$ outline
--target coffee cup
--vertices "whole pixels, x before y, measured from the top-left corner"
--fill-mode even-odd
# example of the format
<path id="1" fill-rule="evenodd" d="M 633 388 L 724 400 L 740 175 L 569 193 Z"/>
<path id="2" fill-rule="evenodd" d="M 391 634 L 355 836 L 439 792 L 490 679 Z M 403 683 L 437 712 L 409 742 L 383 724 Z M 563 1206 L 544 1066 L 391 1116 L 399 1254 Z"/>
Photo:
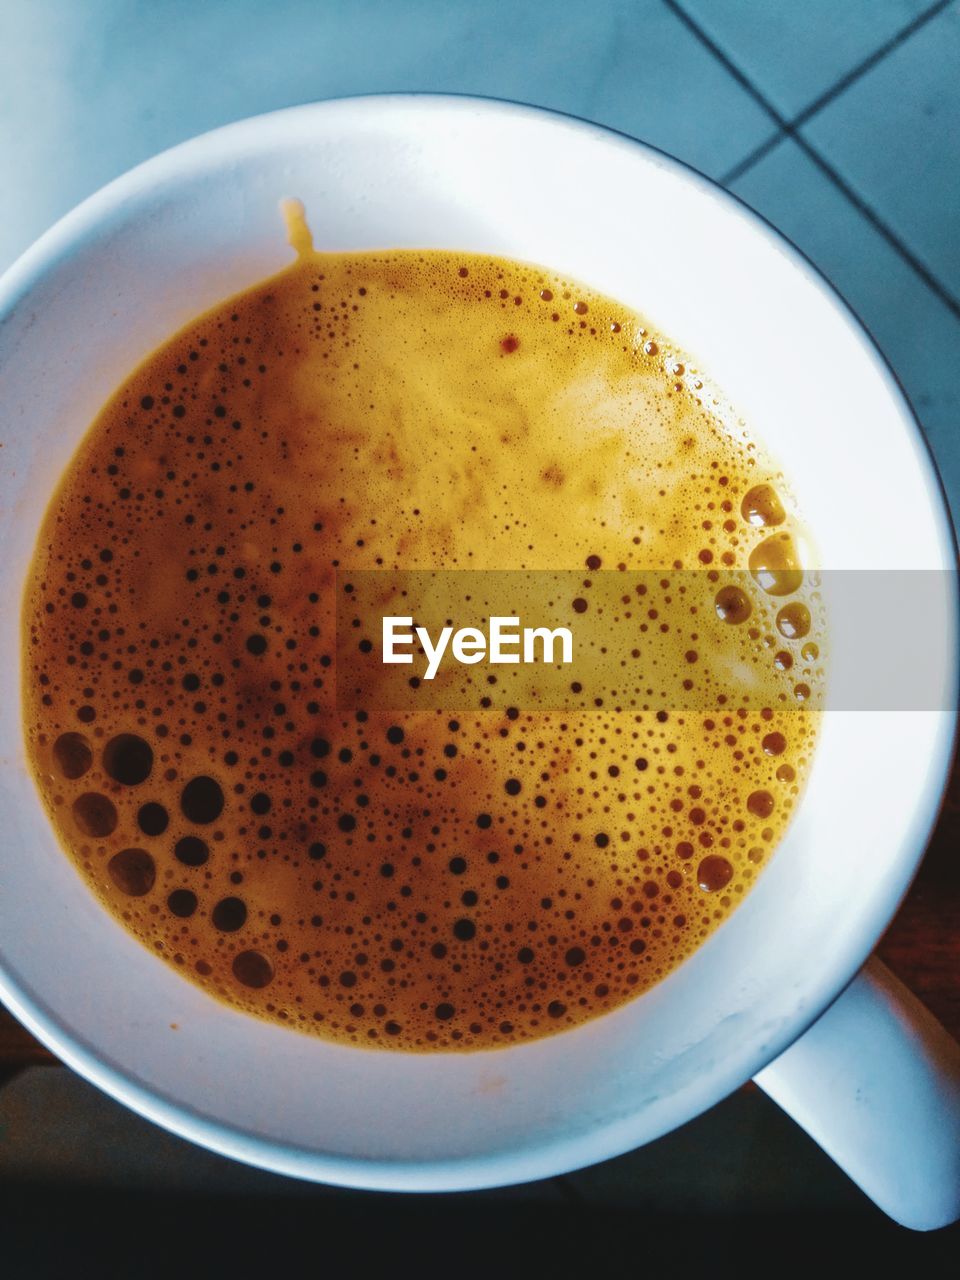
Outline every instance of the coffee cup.
<path id="1" fill-rule="evenodd" d="M 935 818 L 952 756 L 956 699 L 955 548 L 939 482 L 908 403 L 869 337 L 829 286 L 787 241 L 705 178 L 640 143 L 567 117 L 505 103 L 413 95 L 326 102 L 245 121 L 189 142 L 134 170 L 77 208 L 27 252 L 0 283 L 0 585 L 11 606 L 2 618 L 1 791 L 8 830 L 0 856 L 0 999 L 65 1062 L 122 1102 L 180 1135 L 240 1160 L 292 1175 L 348 1186 L 400 1190 L 467 1190 L 558 1174 L 634 1148 L 685 1122 L 754 1076 L 890 1215 L 913 1227 L 935 1227 L 960 1216 L 960 1049 L 870 953 L 911 881 Z M 642 311 L 697 358 L 784 467 L 826 568 L 942 572 L 949 596 L 938 709 L 828 711 L 803 800 L 779 850 L 746 901 L 688 961 L 642 997 L 573 1030 L 515 1047 L 461 1054 L 374 1052 L 305 1036 L 216 1002 L 151 955 L 103 911 L 62 852 L 30 778 L 22 734 L 20 600 L 41 518 L 59 476 L 101 403 L 143 357 L 200 311 L 285 265 L 290 253 L 279 230 L 278 202 L 293 195 L 306 203 L 318 245 L 332 249 L 423 247 L 489 252 L 551 265 Z"/>

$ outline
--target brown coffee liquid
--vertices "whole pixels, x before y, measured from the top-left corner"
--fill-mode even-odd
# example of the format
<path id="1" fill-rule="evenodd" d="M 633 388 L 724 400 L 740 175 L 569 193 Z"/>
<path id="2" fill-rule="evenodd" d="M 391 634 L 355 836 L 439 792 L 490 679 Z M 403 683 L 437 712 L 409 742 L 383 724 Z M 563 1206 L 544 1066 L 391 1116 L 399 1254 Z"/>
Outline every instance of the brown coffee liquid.
<path id="1" fill-rule="evenodd" d="M 34 775 L 63 845 L 106 908 L 156 954 L 212 994 L 250 1012 L 345 1043 L 413 1050 L 503 1047 L 573 1026 L 635 997 L 686 958 L 739 902 L 787 827 L 813 750 L 818 716 L 783 699 L 784 652 L 798 681 L 814 636 L 809 609 L 795 600 L 784 486 L 740 427 L 718 414 L 696 375 L 635 312 L 543 268 L 449 251 L 315 254 L 303 243 L 295 265 L 200 317 L 152 354 L 110 398 L 78 449 L 44 519 L 24 603 L 25 725 Z M 478 702 L 455 714 L 338 712 L 335 702 L 335 571 L 396 568 L 703 569 L 729 636 L 749 637 L 747 672 L 709 714 L 672 710 L 669 694 L 645 711 L 599 708 L 564 713 Z M 782 620 L 768 631 L 733 572 L 750 568 Z M 678 688 L 697 662 L 696 643 L 679 631 L 666 639 Z M 652 604 L 641 627 L 657 626 Z"/>

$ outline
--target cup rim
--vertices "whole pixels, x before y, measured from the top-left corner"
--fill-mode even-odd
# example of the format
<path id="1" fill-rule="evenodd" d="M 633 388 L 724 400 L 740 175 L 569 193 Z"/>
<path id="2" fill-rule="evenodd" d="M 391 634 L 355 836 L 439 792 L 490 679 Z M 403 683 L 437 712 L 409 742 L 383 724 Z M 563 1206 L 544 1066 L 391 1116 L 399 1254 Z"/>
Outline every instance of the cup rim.
<path id="1" fill-rule="evenodd" d="M 902 385 L 868 329 L 831 282 L 780 230 L 736 196 L 690 165 L 626 133 L 560 111 L 478 95 L 414 92 L 359 95 L 323 100 L 250 117 L 204 132 L 150 158 L 95 192 L 51 227 L 0 276 L 0 322 L 25 295 L 94 228 L 130 197 L 184 170 L 212 145 L 219 149 L 295 116 L 314 116 L 352 103 L 362 110 L 415 101 L 440 114 L 467 108 L 560 121 L 600 140 L 613 136 L 646 153 L 712 199 L 722 201 L 757 232 L 772 240 L 829 306 L 839 310 L 885 384 L 908 433 L 936 519 L 938 550 L 944 567 L 956 565 L 957 544 L 944 489 L 933 455 Z M 577 1140 L 555 1139 L 522 1156 L 474 1157 L 429 1162 L 365 1161 L 284 1146 L 235 1124 L 227 1125 L 193 1113 L 189 1107 L 151 1091 L 46 1010 L 43 999 L 0 970 L 0 996 L 33 1033 L 65 1062 L 109 1094 L 164 1127 L 206 1147 L 275 1171 L 347 1186 L 405 1190 L 458 1190 L 531 1180 L 618 1154 L 636 1144 L 618 1137 L 617 1126 L 607 1125 Z M 876 907 L 868 924 L 860 923 L 845 951 L 845 964 L 838 964 L 805 1005 L 768 1043 L 711 1074 L 711 1085 L 686 1102 L 670 1127 L 675 1127 L 711 1105 L 770 1062 L 807 1030 L 852 980 L 905 895 L 920 864 L 940 808 L 957 745 L 958 673 L 954 654 L 948 729 L 939 733 L 924 795 L 913 798 L 914 853 L 901 855 L 895 894 Z M 955 634 L 960 610 L 955 580 L 950 590 Z"/>

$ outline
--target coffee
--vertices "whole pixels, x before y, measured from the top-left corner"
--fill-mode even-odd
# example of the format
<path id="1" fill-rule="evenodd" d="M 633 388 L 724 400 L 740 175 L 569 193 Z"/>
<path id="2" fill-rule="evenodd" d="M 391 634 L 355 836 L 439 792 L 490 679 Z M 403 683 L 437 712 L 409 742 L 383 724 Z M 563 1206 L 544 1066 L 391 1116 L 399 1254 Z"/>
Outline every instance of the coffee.
<path id="1" fill-rule="evenodd" d="M 315 254 L 301 231 L 296 264 L 199 317 L 148 357 L 102 408 L 62 479 L 43 523 L 24 603 L 24 698 L 29 759 L 62 844 L 105 907 L 155 954 L 208 991 L 242 1009 L 343 1043 L 415 1050 L 500 1047 L 571 1027 L 633 998 L 678 966 L 736 906 L 778 843 L 796 805 L 815 743 L 818 715 L 803 704 L 819 677 L 817 616 L 804 601 L 786 486 L 739 424 L 719 412 L 693 369 L 631 309 L 547 270 L 498 258 L 440 251 Z M 643 709 L 593 705 L 560 711 L 478 698 L 450 713 L 340 705 L 336 696 L 337 586 L 346 570 L 579 570 L 586 611 L 591 574 L 659 569 L 708 581 L 715 649 L 737 648 L 739 676 L 708 711 L 680 708 L 661 695 Z M 669 630 L 650 601 L 639 601 L 636 627 L 656 636 L 679 688 L 703 658 L 701 624 Z"/>

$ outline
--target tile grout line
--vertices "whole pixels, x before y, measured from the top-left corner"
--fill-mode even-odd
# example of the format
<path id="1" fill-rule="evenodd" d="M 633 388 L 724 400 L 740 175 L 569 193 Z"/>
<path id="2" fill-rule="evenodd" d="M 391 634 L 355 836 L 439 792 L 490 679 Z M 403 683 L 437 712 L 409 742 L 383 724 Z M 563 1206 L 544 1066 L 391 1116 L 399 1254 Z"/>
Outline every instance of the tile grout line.
<path id="1" fill-rule="evenodd" d="M 833 85 L 790 120 L 788 127 L 792 129 L 799 128 L 891 53 L 951 5 L 954 0 L 939 0 L 920 14 L 886 42 L 844 75 Z"/>
<path id="2" fill-rule="evenodd" d="M 772 120 L 778 130 L 749 156 L 719 180 L 722 186 L 737 179 L 785 138 L 791 139 L 854 207 L 883 239 L 895 250 L 954 316 L 960 319 L 960 303 L 880 217 L 873 208 L 850 187 L 839 173 L 799 131 L 779 113 L 747 76 L 729 57 L 712 38 L 705 33 L 676 0 L 662 0 L 663 4 L 671 11 L 721 64 Z M 941 4 L 926 11 L 929 18 L 935 17 L 951 0 L 941 0 Z"/>
<path id="3" fill-rule="evenodd" d="M 791 137 L 791 132 L 784 128 L 780 128 L 751 151 L 740 161 L 718 178 L 719 183 L 725 187 L 732 183 L 744 175 L 771 152 L 782 141 Z"/>
<path id="4" fill-rule="evenodd" d="M 698 25 L 677 0 L 662 0 L 663 4 L 682 22 L 695 37 L 713 55 L 781 130 L 789 129 L 788 122 L 772 105 L 750 79 L 730 58 L 719 45 Z"/>
<path id="5" fill-rule="evenodd" d="M 789 120 L 783 119 L 782 130 L 787 136 L 793 136 L 798 129 L 838 97 L 847 89 L 930 21 L 950 6 L 954 0 L 939 0 L 914 19 L 884 44 L 838 79 L 833 85 Z M 724 185 L 737 179 L 768 154 L 780 139 L 776 134 L 762 143 L 728 171 L 720 180 Z"/>
<path id="6" fill-rule="evenodd" d="M 838 189 L 883 239 L 896 251 L 955 317 L 960 318 L 960 302 L 939 280 L 922 261 L 905 245 L 899 237 L 877 214 L 870 205 L 859 196 L 816 148 L 804 139 L 801 134 L 793 135 L 793 140 L 807 156 Z"/>

